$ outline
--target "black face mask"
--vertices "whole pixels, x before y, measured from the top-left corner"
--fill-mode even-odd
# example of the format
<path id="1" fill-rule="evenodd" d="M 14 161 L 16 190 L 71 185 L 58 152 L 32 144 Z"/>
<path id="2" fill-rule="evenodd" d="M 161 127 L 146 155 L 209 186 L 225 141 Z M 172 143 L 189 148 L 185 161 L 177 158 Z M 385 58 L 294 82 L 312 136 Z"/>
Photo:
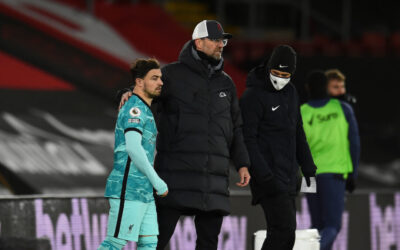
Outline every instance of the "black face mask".
<path id="1" fill-rule="evenodd" d="M 357 98 L 354 96 L 350 94 L 346 94 L 348 93 L 342 95 L 336 96 L 332 96 L 333 98 L 337 98 L 337 99 L 345 101 L 351 104 L 356 104 L 357 102 Z"/>
<path id="2" fill-rule="evenodd" d="M 204 60 L 210 64 L 210 65 L 215 66 L 219 64 L 220 62 L 220 60 L 218 60 L 210 56 L 209 56 L 203 52 L 198 50 L 195 47 L 196 51 L 201 59 Z"/>
<path id="3" fill-rule="evenodd" d="M 345 101 L 346 101 L 346 94 L 342 94 L 343 95 L 333 96 L 332 97 Z"/>

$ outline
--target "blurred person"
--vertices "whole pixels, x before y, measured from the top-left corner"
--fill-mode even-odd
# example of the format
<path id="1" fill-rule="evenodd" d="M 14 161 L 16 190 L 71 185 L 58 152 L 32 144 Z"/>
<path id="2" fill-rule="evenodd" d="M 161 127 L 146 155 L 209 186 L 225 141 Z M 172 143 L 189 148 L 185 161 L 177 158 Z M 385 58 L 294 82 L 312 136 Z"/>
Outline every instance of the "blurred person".
<path id="1" fill-rule="evenodd" d="M 167 198 L 157 200 L 157 207 L 160 233 L 157 249 L 165 249 L 175 229 L 177 223 L 181 215 L 195 215 L 194 221 L 197 235 L 196 250 L 216 250 L 218 245 L 218 236 L 222 227 L 223 216 L 230 213 L 229 187 L 229 172 L 232 161 L 239 174 L 240 182 L 236 185 L 243 187 L 248 185 L 250 178 L 248 167 L 250 163 L 242 132 L 242 122 L 235 85 L 230 77 L 223 71 L 224 61 L 222 55 L 224 47 L 232 35 L 224 32 L 220 23 L 214 20 L 204 20 L 196 25 L 192 35 L 192 39 L 186 43 L 180 53 L 178 61 L 167 65 L 162 69 L 164 86 L 161 95 L 158 99 L 154 108 L 157 115 L 159 132 L 157 140 L 157 153 L 155 161 L 155 167 L 158 174 L 165 180 L 169 187 L 169 194 Z M 129 96 L 128 92 L 123 95 L 120 107 Z"/>
<path id="2" fill-rule="evenodd" d="M 346 78 L 344 74 L 339 70 L 337 69 L 329 69 L 325 71 L 325 74 L 328 80 L 327 87 L 327 88 L 329 96 L 345 101 L 351 104 L 352 105 L 356 105 L 357 101 L 356 97 L 348 93 L 347 94 L 345 82 Z"/>
<path id="3" fill-rule="evenodd" d="M 298 178 L 299 164 L 307 182 L 307 186 L 310 186 L 310 177 L 315 176 L 316 169 L 304 134 L 300 112 L 300 106 L 298 94 L 291 80 L 296 67 L 296 53 L 291 46 L 284 45 L 275 47 L 269 60 L 251 70 L 247 78 L 246 89 L 240 100 L 240 104 L 244 124 L 243 129 L 244 136 L 251 162 L 250 173 L 252 177 L 250 184 L 253 198 L 252 205 L 260 204 L 264 210 L 267 226 L 267 237 L 263 244 L 262 250 L 288 250 L 293 248 L 295 240 L 296 218 L 295 197 L 297 193 L 296 189 Z"/>
<path id="4" fill-rule="evenodd" d="M 359 128 L 357 122 L 356 114 L 359 113 L 356 97 L 348 93 L 347 92 L 345 83 L 346 77 L 339 69 L 327 69 L 324 73 L 327 78 L 326 88 L 328 92 L 328 97 L 336 98 L 351 105 L 352 110 L 351 113 L 355 120 L 356 124 L 357 131 L 356 136 L 358 139 L 354 140 L 359 140 Z M 356 187 L 356 183 L 354 178 L 346 178 L 346 190 L 351 193 L 353 192 Z M 352 147 L 351 149 L 353 152 L 352 156 L 356 157 L 357 154 L 359 154 L 360 149 L 356 147 Z"/>
<path id="5" fill-rule="evenodd" d="M 359 160 L 360 146 L 357 124 L 352 108 L 348 103 L 334 98 L 329 98 L 326 89 L 328 80 L 323 71 L 313 71 L 307 76 L 306 89 L 309 95 L 309 101 L 301 106 L 301 112 L 306 136 L 314 160 L 317 166 L 316 178 L 317 186 L 317 193 L 306 193 L 307 199 L 312 221 L 312 227 L 319 230 L 321 237 L 321 250 L 330 250 L 336 237 L 339 232 L 341 227 L 342 215 L 344 208 L 344 202 L 345 188 L 351 193 L 355 187 L 354 183 L 357 176 L 357 169 Z"/>
<path id="6" fill-rule="evenodd" d="M 137 242 L 137 250 L 156 250 L 158 230 L 156 208 L 153 193 L 153 187 L 159 196 L 163 197 L 167 195 L 168 188 L 165 182 L 158 176 L 153 167 L 157 129 L 150 107 L 153 98 L 160 95 L 162 86 L 160 65 L 156 59 L 137 59 L 130 68 L 134 81 L 133 96 L 119 111 L 115 131 L 114 163 L 114 167 L 107 180 L 105 195 L 109 201 L 110 207 L 107 232 L 107 236 L 98 249 L 102 250 L 109 249 L 122 249 L 126 244 L 128 240 Z"/>

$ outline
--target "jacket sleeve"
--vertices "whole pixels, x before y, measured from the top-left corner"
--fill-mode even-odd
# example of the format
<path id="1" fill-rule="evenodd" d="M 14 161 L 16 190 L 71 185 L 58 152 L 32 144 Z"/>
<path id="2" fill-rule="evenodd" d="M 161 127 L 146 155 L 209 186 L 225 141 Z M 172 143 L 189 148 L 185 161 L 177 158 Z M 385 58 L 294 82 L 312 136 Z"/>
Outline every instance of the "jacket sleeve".
<path id="1" fill-rule="evenodd" d="M 353 178 L 357 178 L 358 174 L 358 168 L 360 156 L 360 138 L 359 133 L 358 126 L 353 109 L 350 105 L 346 103 L 341 101 L 341 105 L 345 115 L 347 121 L 349 125 L 349 128 L 348 137 L 350 144 L 350 151 L 353 167 Z"/>
<path id="2" fill-rule="evenodd" d="M 263 112 L 263 107 L 257 98 L 254 92 L 247 90 L 242 97 L 240 101 L 240 105 L 242 113 L 244 123 L 243 127 L 244 139 L 246 145 L 249 153 L 251 164 L 250 172 L 252 176 L 257 183 L 261 184 L 269 180 L 274 176 L 266 160 L 261 153 L 258 143 L 258 130 L 259 124 L 261 120 Z"/>
<path id="3" fill-rule="evenodd" d="M 250 168 L 250 162 L 248 153 L 244 142 L 243 133 L 243 123 L 236 90 L 236 88 L 233 84 L 232 92 L 231 107 L 231 114 L 233 126 L 233 136 L 231 145 L 230 150 L 231 157 L 237 170 L 238 170 L 242 167 L 246 167 Z"/>
<path id="4" fill-rule="evenodd" d="M 298 108 L 296 135 L 296 155 L 297 161 L 301 167 L 302 172 L 304 176 L 314 176 L 317 168 L 312 158 L 312 156 L 305 134 L 300 110 L 300 106 L 299 103 L 297 104 Z"/>

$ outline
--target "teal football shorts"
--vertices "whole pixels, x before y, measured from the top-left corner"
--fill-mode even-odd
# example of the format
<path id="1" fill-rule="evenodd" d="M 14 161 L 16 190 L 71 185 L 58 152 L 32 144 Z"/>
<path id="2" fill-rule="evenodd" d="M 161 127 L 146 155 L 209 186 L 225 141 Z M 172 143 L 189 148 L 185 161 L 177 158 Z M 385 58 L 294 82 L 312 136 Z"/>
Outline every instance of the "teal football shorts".
<path id="1" fill-rule="evenodd" d="M 115 198 L 109 198 L 110 208 L 108 220 L 107 236 L 110 236 L 126 240 L 137 242 L 139 235 L 157 235 L 159 234 L 155 202 L 145 203 L 138 201 L 125 200 L 122 207 L 121 205 L 123 200 Z"/>

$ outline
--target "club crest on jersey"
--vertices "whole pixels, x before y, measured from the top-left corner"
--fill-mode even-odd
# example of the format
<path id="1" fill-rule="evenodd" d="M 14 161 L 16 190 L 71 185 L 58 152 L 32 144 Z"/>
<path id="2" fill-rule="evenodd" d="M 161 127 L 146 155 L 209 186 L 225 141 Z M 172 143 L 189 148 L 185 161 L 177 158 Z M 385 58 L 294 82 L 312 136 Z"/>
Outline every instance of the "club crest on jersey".
<path id="1" fill-rule="evenodd" d="M 137 107 L 133 107 L 129 112 L 132 117 L 136 117 L 140 116 L 141 112 L 141 110 Z"/>

